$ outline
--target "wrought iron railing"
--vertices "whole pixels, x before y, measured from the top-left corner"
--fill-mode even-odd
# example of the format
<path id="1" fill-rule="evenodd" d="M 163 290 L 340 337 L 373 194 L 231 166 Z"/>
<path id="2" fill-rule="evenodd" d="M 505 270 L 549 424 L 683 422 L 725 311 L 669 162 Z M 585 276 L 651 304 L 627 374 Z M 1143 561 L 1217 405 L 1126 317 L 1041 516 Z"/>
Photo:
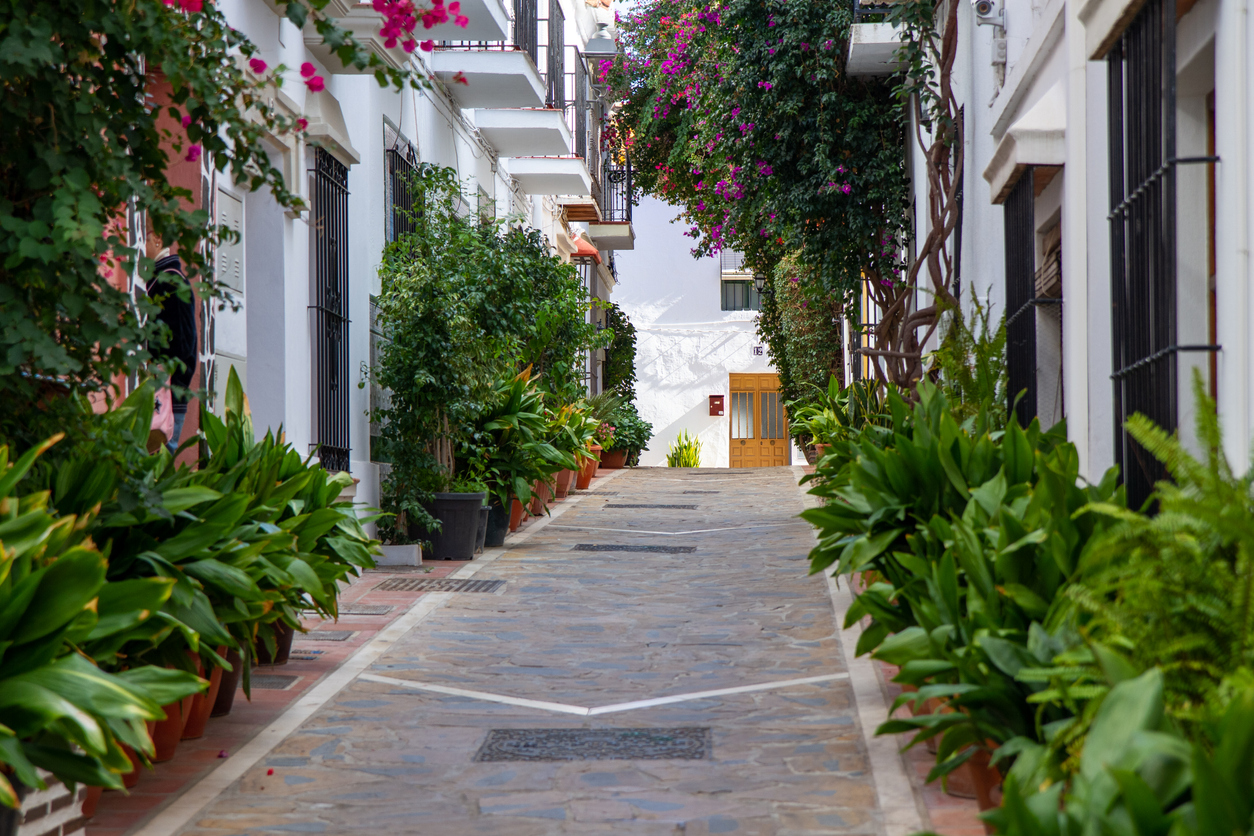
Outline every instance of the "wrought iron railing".
<path id="1" fill-rule="evenodd" d="M 602 194 L 601 209 L 604 220 L 614 222 L 630 222 L 632 218 L 633 190 L 633 178 L 630 157 L 622 167 L 612 165 L 607 156 L 602 173 L 600 185 Z"/>
<path id="2" fill-rule="evenodd" d="M 312 191 L 311 230 L 314 236 L 315 272 L 313 313 L 314 391 L 315 424 L 313 438 L 322 467 L 332 472 L 349 470 L 350 459 L 348 320 L 348 168 L 323 148 L 315 148 Z"/>

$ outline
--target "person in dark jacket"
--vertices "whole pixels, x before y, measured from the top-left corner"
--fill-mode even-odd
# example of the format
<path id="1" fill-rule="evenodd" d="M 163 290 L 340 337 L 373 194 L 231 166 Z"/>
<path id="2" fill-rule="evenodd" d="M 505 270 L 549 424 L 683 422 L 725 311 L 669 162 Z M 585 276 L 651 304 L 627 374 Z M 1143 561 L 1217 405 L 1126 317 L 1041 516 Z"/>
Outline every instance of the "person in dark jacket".
<path id="1" fill-rule="evenodd" d="M 191 382 L 197 362 L 197 334 L 195 300 L 187 286 L 187 280 L 179 257 L 165 249 L 158 254 L 152 279 L 147 283 L 147 292 L 150 298 L 161 307 L 156 317 L 171 330 L 167 345 L 153 350 L 154 358 L 165 365 L 171 375 L 169 383 L 173 390 L 174 431 L 168 445 L 172 452 L 177 449 L 187 411 L 187 388 Z"/>

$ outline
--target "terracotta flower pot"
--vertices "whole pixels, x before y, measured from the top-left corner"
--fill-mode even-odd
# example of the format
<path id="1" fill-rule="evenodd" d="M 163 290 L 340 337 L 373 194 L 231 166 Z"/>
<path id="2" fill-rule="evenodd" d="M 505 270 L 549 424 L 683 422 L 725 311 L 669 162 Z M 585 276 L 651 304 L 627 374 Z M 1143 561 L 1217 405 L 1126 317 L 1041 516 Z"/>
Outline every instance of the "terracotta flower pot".
<path id="1" fill-rule="evenodd" d="M 549 484 L 543 481 L 539 481 L 533 488 L 533 497 L 530 506 L 530 513 L 534 516 L 539 516 L 544 513 L 551 495 Z"/>
<path id="2" fill-rule="evenodd" d="M 222 682 L 223 668 L 215 666 L 208 678 L 210 683 L 207 691 L 193 695 L 189 718 L 183 732 L 182 739 L 195 739 L 203 736 L 211 712 L 215 705 Z M 215 649 L 219 656 L 224 656 L 226 652 L 226 646 L 221 646 Z"/>
<path id="3" fill-rule="evenodd" d="M 521 502 L 517 498 L 513 498 L 511 505 L 509 524 L 509 529 L 511 532 L 516 531 L 522 521 L 523 513 L 523 507 Z"/>
<path id="4" fill-rule="evenodd" d="M 89 819 L 95 815 L 99 801 L 103 793 L 104 788 L 99 786 L 87 786 L 81 809 L 81 813 L 84 818 Z"/>
<path id="5" fill-rule="evenodd" d="M 604 469 L 620 469 L 625 466 L 628 453 L 628 450 L 611 450 L 609 451 L 603 451 L 600 460 L 600 467 Z"/>
<path id="6" fill-rule="evenodd" d="M 168 761 L 174 757 L 181 739 L 185 720 L 182 700 L 161 707 L 167 718 L 156 722 L 152 734 L 155 751 L 152 760 L 155 764 Z"/>
<path id="7" fill-rule="evenodd" d="M 575 477 L 575 471 L 568 469 L 563 469 L 556 474 L 556 498 L 559 500 L 565 499 L 568 494 Z"/>
<path id="8" fill-rule="evenodd" d="M 817 464 L 819 460 L 821 460 L 826 453 L 830 445 L 823 443 L 815 443 L 814 445 L 815 453 L 815 463 Z"/>
<path id="9" fill-rule="evenodd" d="M 232 671 L 222 671 L 218 693 L 210 714 L 211 717 L 225 716 L 230 713 L 237 690 L 242 677 L 242 667 L 243 663 L 239 651 L 232 649 L 225 654 L 226 659 L 232 666 Z"/>
<path id="10" fill-rule="evenodd" d="M 140 776 L 140 768 L 142 764 L 138 754 L 129 746 L 125 744 L 119 744 L 131 762 L 132 768 L 130 772 L 125 773 L 121 776 L 124 788 L 129 789 L 133 788 L 138 783 Z M 150 737 L 154 734 L 154 723 L 150 721 L 147 724 Z"/>
<path id="11" fill-rule="evenodd" d="M 268 648 L 263 641 L 259 640 L 255 642 L 255 660 L 258 665 L 283 665 L 288 662 L 295 630 L 294 628 L 281 621 L 276 621 L 273 625 L 276 653 L 272 661 Z"/>
<path id="12" fill-rule="evenodd" d="M 585 457 L 577 478 L 576 486 L 580 490 L 585 490 L 589 488 L 592 479 L 595 475 L 599 462 L 599 455 L 602 448 L 598 445 L 590 445 L 589 452 Z"/>

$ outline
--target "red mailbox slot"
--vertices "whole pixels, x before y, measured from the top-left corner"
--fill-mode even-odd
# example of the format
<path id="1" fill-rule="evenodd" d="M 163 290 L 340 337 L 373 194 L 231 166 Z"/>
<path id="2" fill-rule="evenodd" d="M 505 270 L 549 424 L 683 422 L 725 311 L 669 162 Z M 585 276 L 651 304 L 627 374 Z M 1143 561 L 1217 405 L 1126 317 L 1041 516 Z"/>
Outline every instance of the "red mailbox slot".
<path id="1" fill-rule="evenodd" d="M 709 416 L 720 416 L 724 415 L 724 395 L 709 395 Z"/>

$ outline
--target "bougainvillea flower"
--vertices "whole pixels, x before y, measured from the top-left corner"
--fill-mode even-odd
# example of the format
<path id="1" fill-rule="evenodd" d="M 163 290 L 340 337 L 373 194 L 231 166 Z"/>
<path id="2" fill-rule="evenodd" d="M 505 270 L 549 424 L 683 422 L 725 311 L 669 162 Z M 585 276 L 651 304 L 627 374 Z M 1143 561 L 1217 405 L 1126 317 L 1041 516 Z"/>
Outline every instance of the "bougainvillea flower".
<path id="1" fill-rule="evenodd" d="M 249 65 L 253 72 L 259 75 L 264 73 L 267 68 L 267 63 L 263 60 L 258 58 L 254 58 L 249 61 Z"/>
<path id="2" fill-rule="evenodd" d="M 193 143 L 188 149 L 185 160 L 189 162 L 195 162 L 200 159 L 202 152 L 201 144 Z"/>
<path id="3" fill-rule="evenodd" d="M 316 72 L 315 66 L 309 62 L 304 62 L 299 70 L 302 77 L 307 78 L 313 76 Z"/>
<path id="4" fill-rule="evenodd" d="M 468 85 L 469 83 L 463 73 L 459 71 L 455 74 L 453 78 L 454 82 L 469 86 Z"/>
<path id="5" fill-rule="evenodd" d="M 433 40 L 428 39 L 421 42 L 420 47 L 423 51 L 428 52 L 433 51 L 435 45 Z"/>
<path id="6" fill-rule="evenodd" d="M 325 90 L 325 80 L 320 76 L 314 76 L 306 81 L 306 84 L 309 90 L 316 93 Z"/>
<path id="7" fill-rule="evenodd" d="M 190 127 L 192 120 L 191 116 L 186 114 L 182 116 L 181 121 L 182 126 L 186 129 L 186 128 Z"/>
<path id="8" fill-rule="evenodd" d="M 303 131 L 307 130 L 308 126 L 308 121 L 304 118 L 298 118 L 296 121 L 296 126 L 298 130 Z"/>

